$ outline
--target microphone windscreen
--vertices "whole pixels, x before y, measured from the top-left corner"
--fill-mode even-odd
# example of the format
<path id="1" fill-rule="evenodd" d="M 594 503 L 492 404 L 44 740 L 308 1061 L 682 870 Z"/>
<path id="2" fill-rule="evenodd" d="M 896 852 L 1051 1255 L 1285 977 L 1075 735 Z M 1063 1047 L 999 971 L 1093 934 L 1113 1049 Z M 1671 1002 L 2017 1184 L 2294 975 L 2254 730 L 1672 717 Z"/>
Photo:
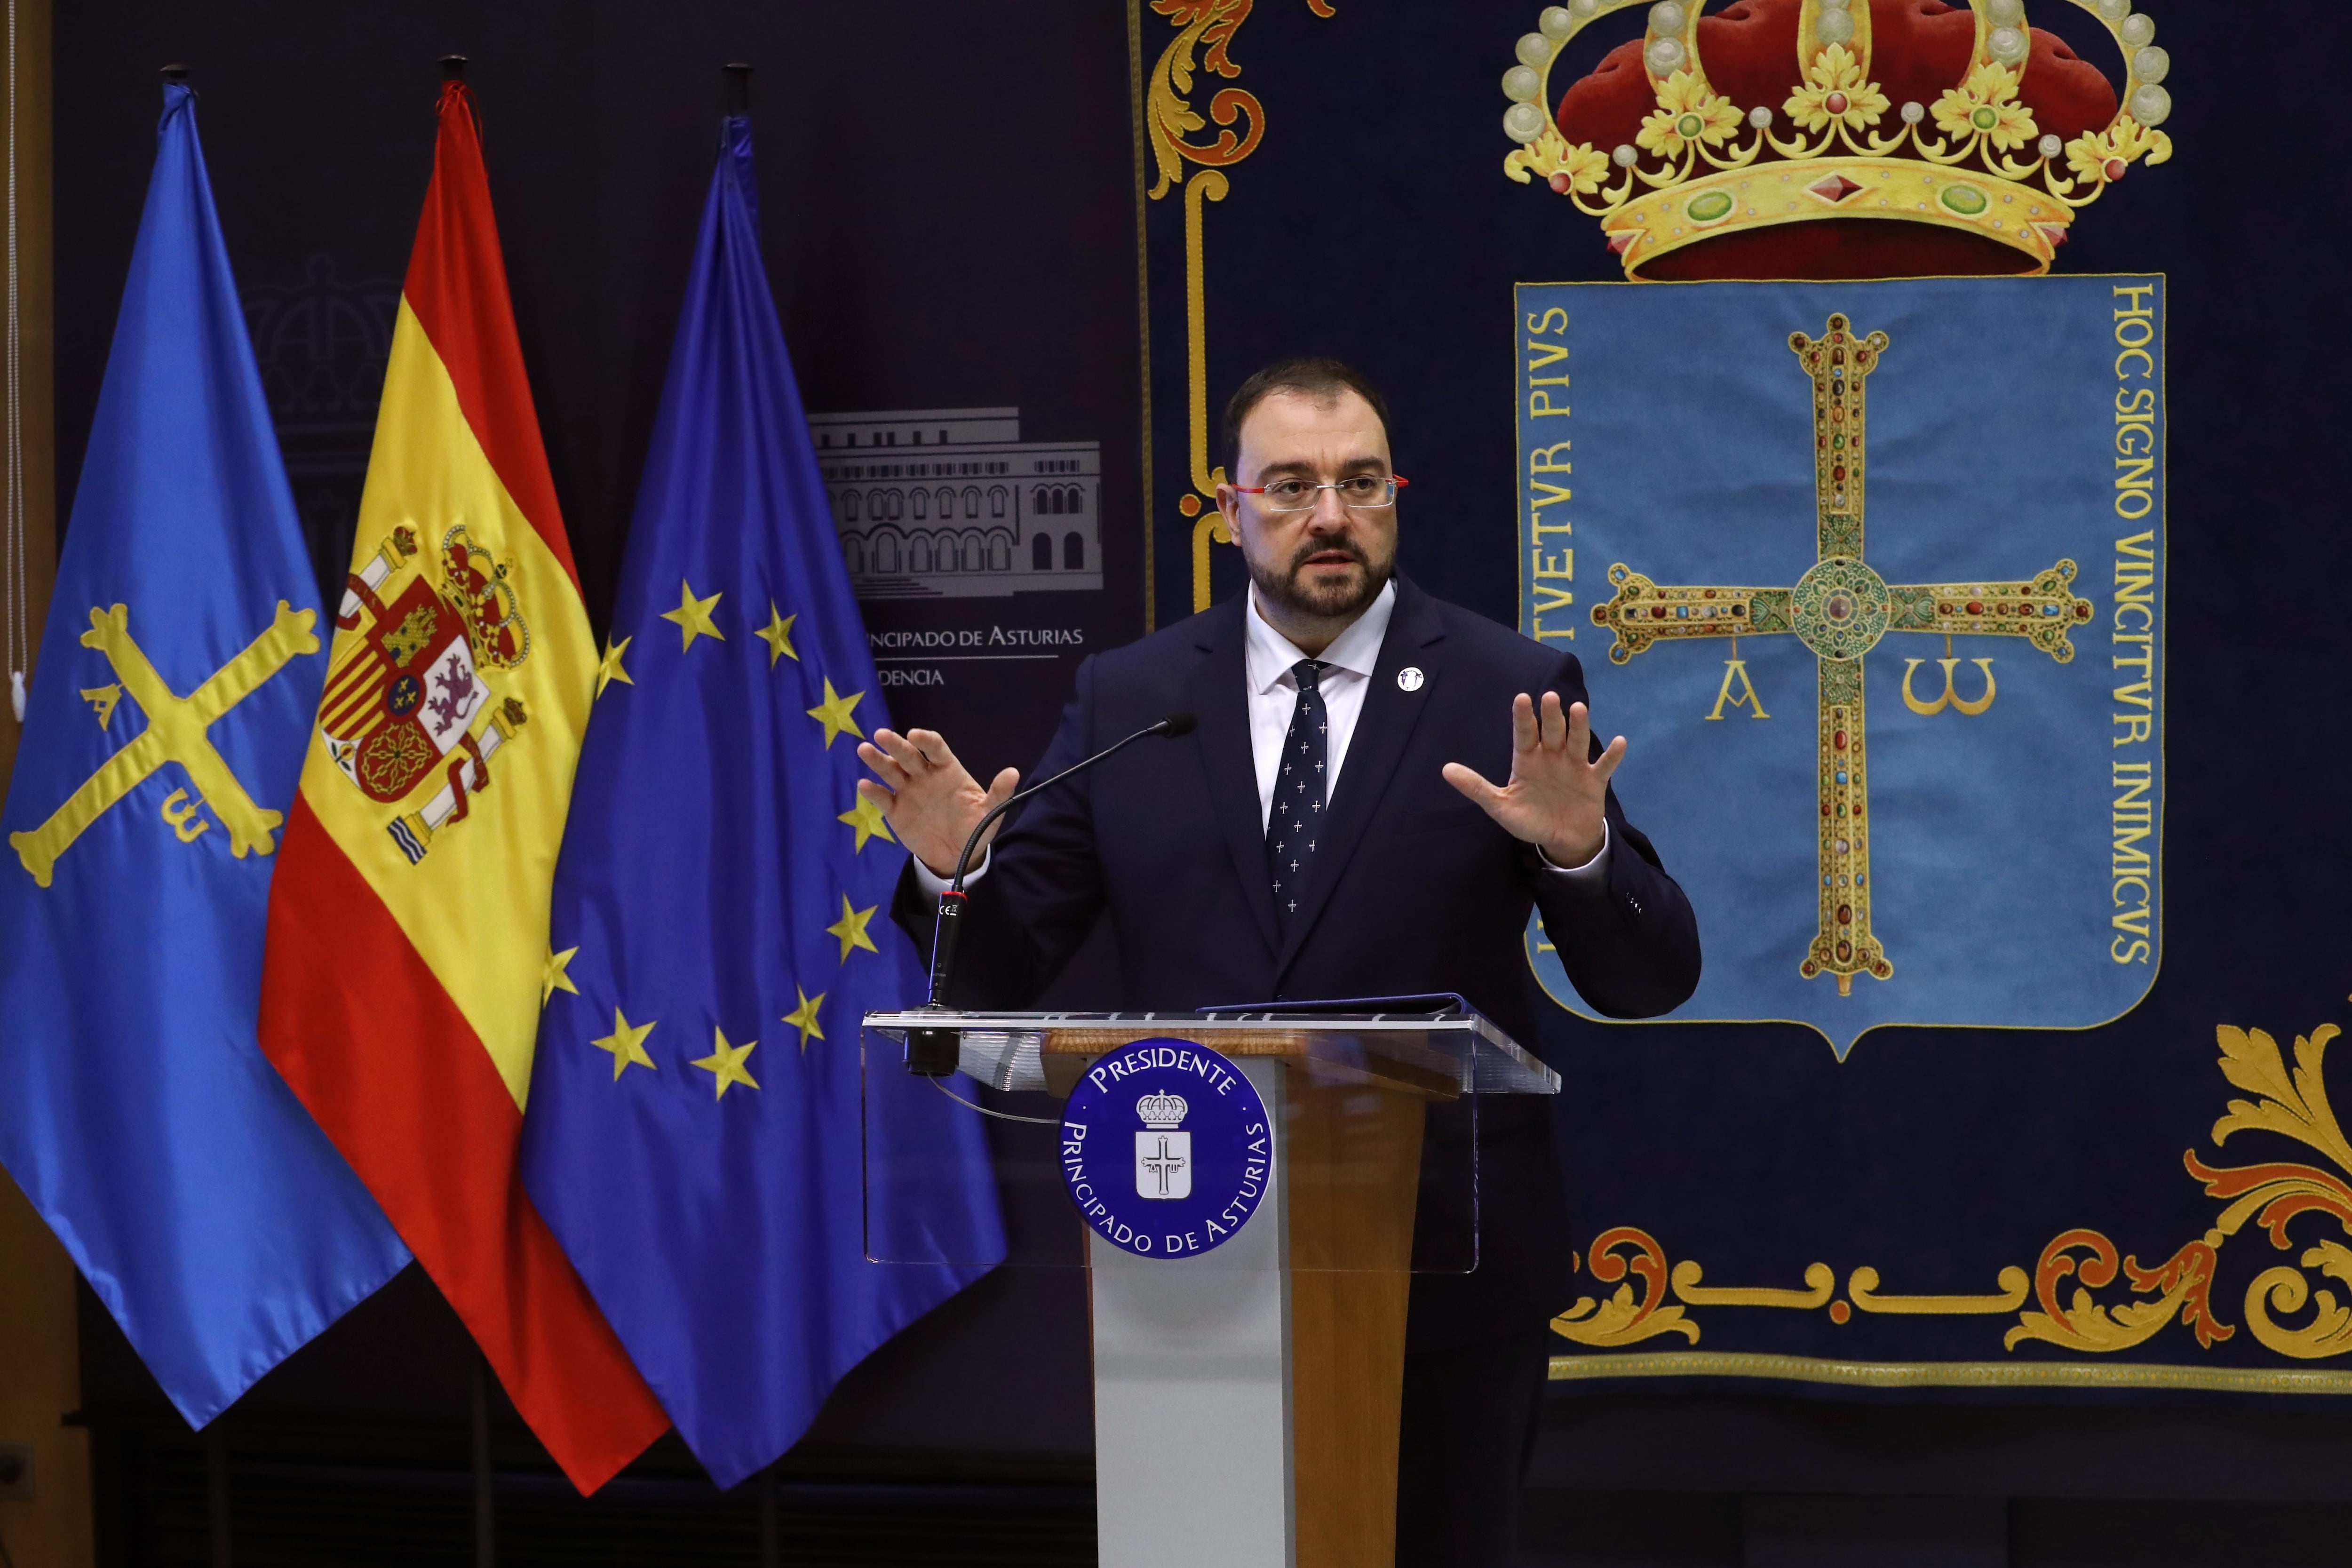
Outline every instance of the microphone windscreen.
<path id="1" fill-rule="evenodd" d="M 1179 711 L 1169 715 L 1160 721 L 1160 733 L 1167 738 L 1178 738 L 1192 732 L 1196 726 L 1196 716 L 1191 711 Z"/>

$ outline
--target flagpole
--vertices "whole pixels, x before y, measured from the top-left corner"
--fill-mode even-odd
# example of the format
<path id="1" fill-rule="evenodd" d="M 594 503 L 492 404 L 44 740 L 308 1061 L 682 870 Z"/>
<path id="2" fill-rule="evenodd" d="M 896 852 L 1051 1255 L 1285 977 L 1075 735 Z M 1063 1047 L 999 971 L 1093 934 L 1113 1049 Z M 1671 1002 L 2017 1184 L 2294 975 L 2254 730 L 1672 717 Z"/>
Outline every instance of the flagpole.
<path id="1" fill-rule="evenodd" d="M 20 244 L 17 186 L 17 15 L 15 0 L 9 0 L 6 17 L 5 150 L 5 372 L 6 474 L 5 509 L 0 510 L 0 531 L 5 531 L 6 573 L 0 580 L 0 590 L 13 590 L 13 603 L 0 605 L 0 623 L 7 626 L 8 637 L 0 653 L 7 667 L 11 709 L 15 723 L 21 727 L 26 718 L 31 645 L 22 474 Z"/>
<path id="2" fill-rule="evenodd" d="M 230 1518 L 230 1491 L 226 1439 L 221 1421 L 217 1418 L 205 1428 L 204 1439 L 206 1470 L 209 1568 L 232 1568 L 233 1559 Z"/>
<path id="3" fill-rule="evenodd" d="M 472 1514 L 475 1568 L 496 1568 L 495 1476 L 490 1427 L 489 1380 L 492 1374 L 485 1354 L 476 1346 L 470 1357 L 469 1415 L 473 1502 Z M 443 82 L 463 81 L 468 57 L 454 53 L 438 58 Z"/>
<path id="4" fill-rule="evenodd" d="M 730 62 L 722 67 L 722 113 L 730 119 L 748 115 L 751 74 L 753 68 L 750 63 Z"/>
<path id="5" fill-rule="evenodd" d="M 489 1385 L 492 1373 L 486 1357 L 476 1348 L 471 1356 L 470 1400 L 471 1455 L 475 1568 L 496 1568 L 495 1483 L 491 1433 Z"/>

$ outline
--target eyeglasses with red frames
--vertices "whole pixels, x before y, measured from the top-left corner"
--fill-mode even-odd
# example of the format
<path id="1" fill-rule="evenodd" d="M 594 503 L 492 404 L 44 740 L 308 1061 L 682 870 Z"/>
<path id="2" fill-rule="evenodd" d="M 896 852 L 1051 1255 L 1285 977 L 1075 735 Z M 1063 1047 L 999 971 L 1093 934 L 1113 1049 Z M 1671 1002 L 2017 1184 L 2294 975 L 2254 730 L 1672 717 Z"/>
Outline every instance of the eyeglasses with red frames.
<path id="1" fill-rule="evenodd" d="M 1398 490 L 1410 483 L 1402 475 L 1356 475 L 1336 482 L 1318 483 L 1297 479 L 1279 479 L 1263 487 L 1233 486 L 1240 493 L 1261 496 L 1264 509 L 1274 513 L 1309 510 L 1318 504 L 1320 490 L 1334 490 L 1344 505 L 1352 510 L 1378 510 L 1393 506 Z"/>

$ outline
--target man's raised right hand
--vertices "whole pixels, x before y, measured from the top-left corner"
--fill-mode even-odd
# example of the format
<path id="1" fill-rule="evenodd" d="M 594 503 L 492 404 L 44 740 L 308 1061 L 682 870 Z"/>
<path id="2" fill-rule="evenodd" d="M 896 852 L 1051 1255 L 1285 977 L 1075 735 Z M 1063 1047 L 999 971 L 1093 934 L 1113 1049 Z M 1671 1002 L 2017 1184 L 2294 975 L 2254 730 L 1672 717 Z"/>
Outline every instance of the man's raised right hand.
<path id="1" fill-rule="evenodd" d="M 937 732 L 919 729 L 902 734 L 881 728 L 858 747 L 858 754 L 876 777 L 856 782 L 859 795 L 878 806 L 898 840 L 936 876 L 950 880 L 957 874 L 956 859 L 973 829 L 989 811 L 1013 794 L 1019 782 L 1018 770 L 1005 768 L 984 792 Z M 975 860 L 990 840 L 984 839 L 974 849 Z"/>

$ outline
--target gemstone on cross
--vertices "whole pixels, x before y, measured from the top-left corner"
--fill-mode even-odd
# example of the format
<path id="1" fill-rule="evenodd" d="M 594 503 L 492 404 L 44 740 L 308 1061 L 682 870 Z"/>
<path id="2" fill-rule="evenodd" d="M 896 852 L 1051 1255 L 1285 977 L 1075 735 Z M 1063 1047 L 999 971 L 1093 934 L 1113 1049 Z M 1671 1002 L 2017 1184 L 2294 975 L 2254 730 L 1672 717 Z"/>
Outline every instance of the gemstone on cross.
<path id="1" fill-rule="evenodd" d="M 2074 658 L 2071 630 L 2090 619 L 2093 605 L 2071 592 L 2076 563 L 2064 558 L 2026 581 L 1890 585 L 1864 561 L 1865 385 L 1892 340 L 1883 331 L 1858 336 L 1844 313 L 1832 313 L 1822 339 L 1792 332 L 1789 343 L 1811 383 L 1816 474 L 1816 563 L 1790 587 L 1659 584 L 1618 562 L 1608 570 L 1615 595 L 1591 608 L 1591 619 L 1616 634 L 1608 657 L 1621 666 L 1661 641 L 1726 637 L 1750 636 L 1792 634 L 1817 658 L 1818 927 L 1798 968 L 1801 976 L 1834 975 L 1840 995 L 1849 995 L 1855 974 L 1890 980 L 1895 967 L 1872 931 L 1864 657 L 1888 633 L 1924 633 L 1945 637 L 1948 678 L 1953 636 L 2019 637 L 2062 665 Z M 1977 713 L 1990 706 L 1990 661 L 1983 660 L 1989 693 Z"/>

